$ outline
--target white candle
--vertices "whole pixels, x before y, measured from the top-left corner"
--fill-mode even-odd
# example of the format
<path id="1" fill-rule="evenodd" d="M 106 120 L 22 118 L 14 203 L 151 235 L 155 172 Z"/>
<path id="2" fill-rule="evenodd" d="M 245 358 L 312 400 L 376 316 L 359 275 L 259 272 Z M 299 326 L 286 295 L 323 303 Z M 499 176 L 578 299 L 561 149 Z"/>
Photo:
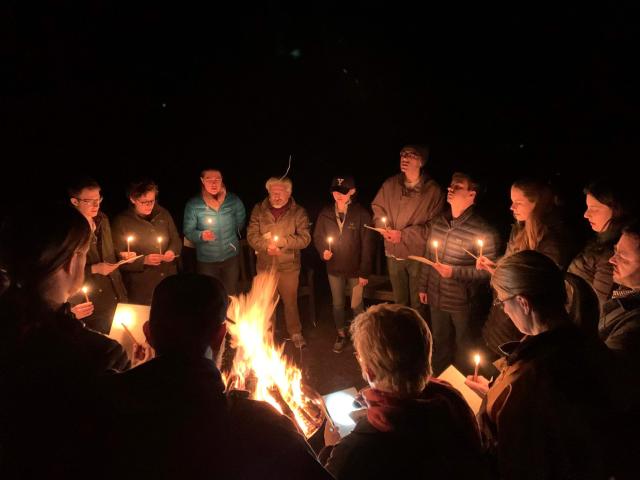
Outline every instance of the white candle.
<path id="1" fill-rule="evenodd" d="M 134 239 L 134 237 L 132 236 L 128 236 L 127 239 L 127 254 L 130 254 L 130 244 Z"/>
<path id="2" fill-rule="evenodd" d="M 435 250 L 435 257 L 436 263 L 439 263 L 438 254 L 439 241 L 435 240 L 432 243 L 433 247 Z"/>
<path id="3" fill-rule="evenodd" d="M 332 238 L 331 236 L 327 238 L 327 240 L 329 247 L 329 252 L 332 252 L 332 248 L 333 236 Z"/>
<path id="4" fill-rule="evenodd" d="M 475 354 L 474 357 L 475 366 L 473 380 L 475 382 L 477 382 L 478 378 L 478 372 L 479 364 L 481 359 L 479 354 Z"/>
<path id="5" fill-rule="evenodd" d="M 484 243 L 482 239 L 478 239 L 477 242 L 477 243 L 479 247 L 479 257 L 482 257 L 483 253 L 483 249 Z"/>
<path id="6" fill-rule="evenodd" d="M 162 256 L 162 245 L 163 237 L 160 236 L 157 239 L 159 252 Z"/>
<path id="7" fill-rule="evenodd" d="M 82 287 L 82 291 L 84 295 L 87 304 L 88 303 L 90 302 L 88 295 L 88 287 L 84 286 Z"/>

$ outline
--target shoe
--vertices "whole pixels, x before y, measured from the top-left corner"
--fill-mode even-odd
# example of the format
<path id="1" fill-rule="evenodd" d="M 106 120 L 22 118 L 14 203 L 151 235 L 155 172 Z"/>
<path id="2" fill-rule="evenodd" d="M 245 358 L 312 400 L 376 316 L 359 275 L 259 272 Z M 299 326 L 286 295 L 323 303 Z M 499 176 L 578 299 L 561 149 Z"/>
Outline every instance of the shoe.
<path id="1" fill-rule="evenodd" d="M 291 339 L 293 342 L 296 348 L 301 349 L 306 347 L 306 342 L 302 334 L 294 334 Z"/>
<path id="2" fill-rule="evenodd" d="M 348 336 L 338 335 L 334 344 L 333 348 L 333 352 L 337 353 L 341 353 L 349 342 L 349 341 L 347 337 Z"/>

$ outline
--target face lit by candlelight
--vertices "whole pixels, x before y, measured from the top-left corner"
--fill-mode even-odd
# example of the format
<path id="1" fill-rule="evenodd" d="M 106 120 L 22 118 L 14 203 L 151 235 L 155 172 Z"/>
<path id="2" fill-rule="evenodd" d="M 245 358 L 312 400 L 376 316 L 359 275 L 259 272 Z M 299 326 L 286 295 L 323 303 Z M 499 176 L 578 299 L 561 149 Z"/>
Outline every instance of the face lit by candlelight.
<path id="1" fill-rule="evenodd" d="M 146 216 L 151 214 L 153 210 L 155 204 L 156 198 L 156 191 L 150 191 L 135 199 L 130 196 L 130 200 L 134 206 L 136 213 L 141 216 Z"/>
<path id="2" fill-rule="evenodd" d="M 476 196 L 476 192 L 469 189 L 469 182 L 464 179 L 454 177 L 447 189 L 447 202 L 451 205 L 453 209 L 461 212 L 465 210 L 473 204 Z"/>
<path id="3" fill-rule="evenodd" d="M 590 194 L 586 194 L 586 202 L 587 208 L 584 214 L 584 218 L 588 220 L 592 229 L 596 232 L 604 232 L 608 227 L 613 215 L 613 210 L 608 206 L 598 201 L 595 197 Z"/>
<path id="4" fill-rule="evenodd" d="M 411 148 L 404 148 L 400 153 L 400 169 L 402 173 L 408 174 L 411 176 L 418 174 L 423 164 L 423 159 L 419 152 Z"/>
<path id="5" fill-rule="evenodd" d="M 91 219 L 97 216 L 102 198 L 100 189 L 96 188 L 85 188 L 80 191 L 77 197 L 71 198 L 71 204 L 87 218 Z"/>
<path id="6" fill-rule="evenodd" d="M 351 198 L 354 193 L 355 193 L 356 189 L 352 188 L 345 194 L 335 191 L 332 192 L 332 195 L 336 203 L 343 205 L 347 203 Z"/>
<path id="7" fill-rule="evenodd" d="M 511 207 L 514 217 L 517 221 L 522 221 L 526 222 L 529 218 L 534 209 L 536 204 L 528 199 L 524 194 L 524 192 L 520 189 L 512 186 L 511 191 L 511 199 L 512 203 Z"/>
<path id="8" fill-rule="evenodd" d="M 221 172 L 216 170 L 208 170 L 203 173 L 200 179 L 202 184 L 207 192 L 212 195 L 217 195 L 221 191 L 223 184 L 223 178 Z"/>
<path id="9" fill-rule="evenodd" d="M 270 185 L 269 192 L 269 201 L 271 205 L 275 208 L 280 208 L 285 206 L 289 200 L 291 193 L 284 184 L 276 183 Z"/>
<path id="10" fill-rule="evenodd" d="M 631 288 L 640 288 L 640 238 L 628 233 L 623 233 L 615 247 L 615 252 L 609 261 L 614 266 L 613 273 L 613 278 L 614 282 L 620 285 Z"/>

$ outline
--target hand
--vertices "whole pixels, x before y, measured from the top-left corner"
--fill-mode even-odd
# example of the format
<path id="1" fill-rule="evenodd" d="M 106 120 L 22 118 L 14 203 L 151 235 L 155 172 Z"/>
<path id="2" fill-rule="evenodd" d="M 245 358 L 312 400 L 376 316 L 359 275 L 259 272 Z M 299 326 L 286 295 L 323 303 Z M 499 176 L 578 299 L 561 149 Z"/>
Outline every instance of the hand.
<path id="1" fill-rule="evenodd" d="M 433 268 L 439 273 L 441 277 L 446 278 L 451 278 L 453 273 L 453 269 L 452 266 L 444 264 L 438 262 L 433 265 Z"/>
<path id="2" fill-rule="evenodd" d="M 71 308 L 71 312 L 75 315 L 76 319 L 80 320 L 84 318 L 88 317 L 92 315 L 94 311 L 94 306 L 92 302 L 85 302 L 77 305 Z"/>
<path id="3" fill-rule="evenodd" d="M 363 287 L 367 285 L 368 283 L 368 279 L 366 278 L 359 277 L 358 280 L 358 284 Z"/>
<path id="4" fill-rule="evenodd" d="M 278 256 L 281 255 L 281 250 L 274 244 L 272 243 L 268 245 L 267 251 L 268 255 L 274 256 Z"/>
<path id="5" fill-rule="evenodd" d="M 135 257 L 137 255 L 136 252 L 131 251 L 129 252 L 119 252 L 119 256 L 123 259 L 127 259 Z"/>
<path id="6" fill-rule="evenodd" d="M 419 292 L 419 299 L 421 303 L 426 305 L 428 302 L 428 297 L 426 292 Z"/>
<path id="7" fill-rule="evenodd" d="M 144 263 L 145 265 L 156 266 L 160 265 L 162 261 L 163 257 L 163 255 L 157 254 L 149 254 L 144 257 Z"/>
<path id="8" fill-rule="evenodd" d="M 148 361 L 155 357 L 155 352 L 149 343 L 146 342 L 142 345 L 138 343 L 134 343 L 133 347 L 132 358 L 132 367 L 139 365 Z"/>
<path id="9" fill-rule="evenodd" d="M 340 442 L 340 437 L 337 426 L 333 426 L 329 419 L 325 419 L 324 442 L 325 446 L 331 446 L 335 445 Z"/>
<path id="10" fill-rule="evenodd" d="M 107 263 L 103 262 L 101 263 L 96 263 L 91 266 L 91 271 L 93 274 L 97 274 L 101 275 L 106 276 L 113 272 L 117 268 L 116 264 Z"/>
<path id="11" fill-rule="evenodd" d="M 210 230 L 206 230 L 202 232 L 201 236 L 202 240 L 207 241 L 214 241 L 216 238 L 215 234 L 211 231 Z"/>
<path id="12" fill-rule="evenodd" d="M 384 238 L 388 241 L 395 244 L 400 243 L 401 239 L 401 231 L 397 230 L 385 230 L 383 234 Z"/>
<path id="13" fill-rule="evenodd" d="M 486 395 L 489 390 L 489 384 L 491 382 L 484 377 L 479 374 L 475 382 L 472 375 L 466 376 L 466 378 L 464 383 L 477 394 L 482 398 Z"/>
<path id="14" fill-rule="evenodd" d="M 488 271 L 492 275 L 495 271 L 496 263 L 484 256 L 480 256 L 476 261 L 476 269 Z"/>
<path id="15" fill-rule="evenodd" d="M 334 253 L 330 251 L 325 249 L 323 252 L 323 260 L 328 261 L 332 258 L 333 254 Z"/>
<path id="16" fill-rule="evenodd" d="M 163 257 L 163 261 L 166 262 L 172 262 L 175 258 L 175 254 L 172 250 L 168 250 L 164 253 Z"/>

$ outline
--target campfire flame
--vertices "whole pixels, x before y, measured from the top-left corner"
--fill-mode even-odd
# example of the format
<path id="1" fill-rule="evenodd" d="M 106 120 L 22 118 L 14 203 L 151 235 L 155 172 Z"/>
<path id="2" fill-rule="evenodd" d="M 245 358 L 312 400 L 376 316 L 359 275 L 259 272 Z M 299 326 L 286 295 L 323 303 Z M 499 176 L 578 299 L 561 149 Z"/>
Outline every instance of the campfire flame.
<path id="1" fill-rule="evenodd" d="M 238 389 L 248 391 L 251 399 L 268 402 L 281 413 L 288 416 L 295 421 L 301 431 L 307 438 L 314 434 L 322 424 L 323 416 L 318 400 L 318 395 L 302 384 L 302 371 L 283 355 L 284 345 L 277 348 L 273 340 L 273 330 L 270 320 L 278 301 L 276 293 L 277 279 L 275 272 L 260 273 L 254 278 L 251 291 L 232 298 L 228 313 L 233 322 L 227 326 L 232 339 L 231 345 L 236 351 L 231 370 L 224 376 L 229 390 Z"/>

